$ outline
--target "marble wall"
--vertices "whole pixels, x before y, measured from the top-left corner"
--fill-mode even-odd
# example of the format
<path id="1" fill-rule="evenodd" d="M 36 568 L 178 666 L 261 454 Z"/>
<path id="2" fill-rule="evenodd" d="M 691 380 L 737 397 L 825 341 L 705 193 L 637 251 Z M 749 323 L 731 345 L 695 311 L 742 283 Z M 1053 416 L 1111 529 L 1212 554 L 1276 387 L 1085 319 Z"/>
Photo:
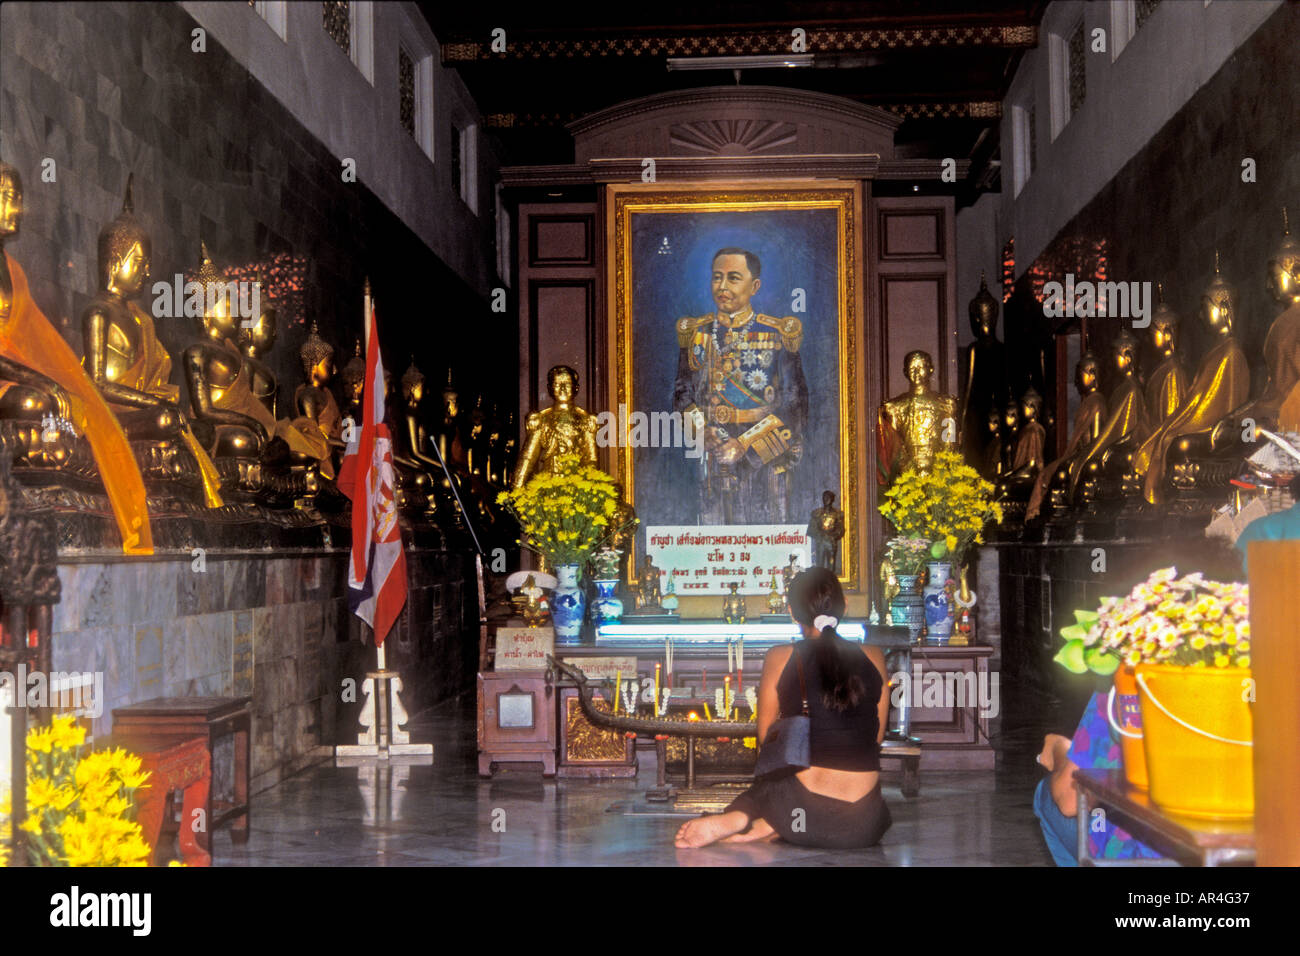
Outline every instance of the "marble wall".
<path id="1" fill-rule="evenodd" d="M 54 609 L 53 670 L 103 673 L 103 714 L 93 723 L 96 735 L 111 731 L 111 709 L 160 696 L 252 696 L 253 713 L 252 768 L 254 789 L 263 789 L 322 755 L 321 747 L 355 741 L 360 703 L 343 699 L 344 679 L 353 678 L 357 687 L 374 664 L 373 649 L 361 644 L 361 624 L 346 605 L 346 551 L 299 555 L 208 555 L 201 572 L 190 559 L 61 564 L 62 599 Z M 477 608 L 471 566 L 457 553 L 410 550 L 408 554 L 408 607 L 387 641 L 389 666 L 400 670 L 405 681 L 404 704 L 412 714 L 472 688 L 477 651 Z"/>

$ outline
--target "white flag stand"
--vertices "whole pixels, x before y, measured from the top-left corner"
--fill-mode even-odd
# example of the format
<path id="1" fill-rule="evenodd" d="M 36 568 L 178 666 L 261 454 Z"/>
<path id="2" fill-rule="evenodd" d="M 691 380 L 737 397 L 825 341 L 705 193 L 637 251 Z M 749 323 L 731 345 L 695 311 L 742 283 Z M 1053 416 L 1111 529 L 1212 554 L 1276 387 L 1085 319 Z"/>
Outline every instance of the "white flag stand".
<path id="1" fill-rule="evenodd" d="M 399 672 L 387 669 L 385 649 L 382 645 L 377 648 L 377 670 L 367 672 L 362 688 L 365 698 L 359 720 L 363 729 L 356 745 L 336 745 L 335 750 L 336 763 L 341 758 L 363 758 L 369 760 L 387 760 L 391 757 L 415 757 L 428 758 L 417 762 L 433 762 L 433 744 L 411 744 L 409 735 L 402 727 L 409 717 L 399 697 L 403 686 Z"/>

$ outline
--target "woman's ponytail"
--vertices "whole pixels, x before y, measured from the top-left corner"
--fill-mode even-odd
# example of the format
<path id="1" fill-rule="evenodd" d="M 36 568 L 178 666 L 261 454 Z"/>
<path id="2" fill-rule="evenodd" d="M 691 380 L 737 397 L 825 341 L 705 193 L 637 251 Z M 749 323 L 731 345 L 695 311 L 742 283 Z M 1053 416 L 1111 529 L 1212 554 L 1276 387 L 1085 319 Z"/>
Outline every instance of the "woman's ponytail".
<path id="1" fill-rule="evenodd" d="M 855 708 L 865 696 L 866 689 L 861 677 L 850 668 L 847 656 L 854 648 L 839 636 L 836 630 L 838 618 L 846 609 L 843 593 L 835 574 L 824 568 L 813 568 L 796 575 L 788 588 L 787 599 L 794 619 L 805 626 L 819 628 L 821 637 L 816 643 L 815 658 L 821 676 L 823 689 L 822 703 L 828 710 L 842 712 Z"/>

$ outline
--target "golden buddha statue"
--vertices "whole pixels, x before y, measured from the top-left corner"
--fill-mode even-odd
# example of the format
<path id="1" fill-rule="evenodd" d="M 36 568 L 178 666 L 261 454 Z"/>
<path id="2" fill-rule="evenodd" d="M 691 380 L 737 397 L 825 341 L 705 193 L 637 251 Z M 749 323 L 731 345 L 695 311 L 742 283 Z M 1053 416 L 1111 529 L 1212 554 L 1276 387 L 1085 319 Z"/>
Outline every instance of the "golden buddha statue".
<path id="1" fill-rule="evenodd" d="M 483 406 L 483 397 L 481 393 L 476 396 L 474 405 L 469 414 L 468 429 L 465 442 L 466 452 L 466 464 L 469 474 L 476 479 L 486 482 L 488 475 L 486 462 L 489 433 L 489 422 Z"/>
<path id="2" fill-rule="evenodd" d="M 1001 459 L 999 464 L 1000 472 L 1004 477 L 1009 476 L 1014 468 L 1013 464 L 1019 444 L 1020 420 L 1020 407 L 1018 402 L 1012 399 L 1005 403 L 999 429 Z"/>
<path id="3" fill-rule="evenodd" d="M 1031 386 L 1023 395 L 1017 409 L 1021 421 L 1009 470 L 998 486 L 1001 497 L 1024 500 L 1029 497 L 1045 462 L 1046 430 L 1041 421 L 1043 410 L 1043 397 Z"/>
<path id="4" fill-rule="evenodd" d="M 443 409 L 433 437 L 447 470 L 455 481 L 458 488 L 462 486 L 464 476 L 468 473 L 467 462 L 468 458 L 462 436 L 462 413 L 459 401 L 459 394 L 453 383 L 453 373 L 449 367 L 447 381 L 442 392 Z M 450 487 L 447 475 L 443 474 L 441 480 L 444 489 L 449 491 Z"/>
<path id="5" fill-rule="evenodd" d="M 299 415 L 314 422 L 329 444 L 331 451 L 329 457 L 322 459 L 321 472 L 328 478 L 334 478 L 337 463 L 334 459 L 346 446 L 342 439 L 342 413 L 334 396 L 328 385 L 334 374 L 334 348 L 319 336 L 317 323 L 313 321 L 309 335 L 298 353 L 307 382 L 296 387 L 292 403 Z"/>
<path id="6" fill-rule="evenodd" d="M 1040 472 L 1027 506 L 1026 520 L 1034 519 L 1039 513 L 1044 499 L 1054 485 L 1059 488 L 1062 503 L 1072 477 L 1072 464 L 1095 440 L 1100 431 L 1106 412 L 1105 398 L 1099 394 L 1099 361 L 1092 352 L 1085 352 L 1076 364 L 1075 382 L 1081 401 L 1074 415 L 1065 451 L 1059 458 L 1046 465 Z"/>
<path id="7" fill-rule="evenodd" d="M 345 419 L 351 419 L 354 428 L 360 429 L 363 415 L 361 404 L 364 392 L 366 365 L 361 352 L 362 346 L 359 338 L 355 341 L 354 354 L 339 373 L 342 386 L 343 412 Z"/>
<path id="8" fill-rule="evenodd" d="M 1219 340 L 1204 356 L 1183 403 L 1177 411 L 1158 427 L 1134 455 L 1134 470 L 1144 477 L 1144 498 L 1153 505 L 1164 499 L 1164 482 L 1169 451 L 1177 444 L 1181 453 L 1209 452 L 1226 445 L 1239 434 L 1233 431 L 1239 411 L 1250 395 L 1250 370 L 1244 354 L 1233 335 L 1235 312 L 1232 291 L 1220 274 L 1217 252 L 1215 274 L 1201 299 L 1200 316 Z"/>
<path id="9" fill-rule="evenodd" d="M 526 442 L 512 484 L 514 490 L 522 489 L 535 472 L 554 470 L 556 461 L 560 456 L 577 454 L 582 464 L 594 466 L 598 463 L 595 436 L 599 426 L 596 417 L 572 403 L 578 384 L 577 372 L 568 366 L 554 366 L 547 374 L 548 391 L 555 404 L 550 408 L 530 414 L 526 421 Z"/>
<path id="10" fill-rule="evenodd" d="M 984 430 L 985 435 L 984 442 L 983 465 L 981 471 L 982 477 L 994 483 L 1003 474 L 1002 457 L 1002 442 L 1001 435 L 1002 411 L 999 407 L 989 408 L 985 421 Z"/>
<path id="11" fill-rule="evenodd" d="M 202 443 L 212 435 L 202 427 L 197 433 L 179 406 L 179 387 L 170 383 L 173 360 L 157 336 L 153 317 L 134 302 L 147 282 L 151 255 L 151 239 L 133 215 L 132 176 L 128 176 L 121 213 L 98 236 L 98 268 L 102 286 L 82 314 L 85 354 L 83 365 L 131 439 L 181 443 L 192 457 L 209 507 L 221 507 L 220 478 Z"/>
<path id="12" fill-rule="evenodd" d="M 267 383 L 261 383 L 262 399 L 254 391 L 255 369 L 234 344 L 239 332 L 239 321 L 228 298 L 219 296 L 204 307 L 202 321 L 204 340 L 187 348 L 184 354 L 185 372 L 194 415 L 200 420 L 211 424 L 215 434 L 213 450 L 216 457 L 247 460 L 260 459 L 272 440 L 278 438 L 299 461 L 320 460 L 327 454 L 327 443 L 313 423 L 304 422 L 301 429 L 287 419 L 278 419 L 266 402 Z M 201 244 L 201 263 L 196 280 L 205 287 L 224 281 L 212 263 L 205 244 Z M 273 310 L 268 308 L 258 319 L 263 331 L 274 326 Z"/>
<path id="13" fill-rule="evenodd" d="M 1269 371 L 1269 380 L 1258 403 L 1258 418 L 1273 420 L 1281 431 L 1300 431 L 1300 245 L 1290 234 L 1284 207 L 1283 212 L 1284 238 L 1268 262 L 1267 284 L 1270 294 L 1284 309 L 1271 325 L 1264 342 L 1264 357 Z"/>
<path id="14" fill-rule="evenodd" d="M 61 418 L 88 441 L 121 535 L 124 554 L 152 554 L 153 548 L 144 483 L 123 429 L 67 343 L 32 299 L 25 272 L 3 247 L 19 231 L 23 212 L 23 184 L 16 168 L 0 162 L 0 416 L 33 423 L 30 431 L 35 438 L 45 429 L 41 422 Z"/>
<path id="15" fill-rule="evenodd" d="M 314 418 L 303 415 L 281 418 L 280 411 L 278 377 L 263 360 L 273 348 L 278 336 L 278 313 L 274 306 L 266 305 L 251 326 L 239 322 L 238 344 L 243 355 L 249 388 L 253 396 L 270 415 L 264 422 L 273 435 L 285 441 L 290 451 L 290 461 L 301 467 L 318 466 L 320 474 L 330 479 L 335 476 L 328 436 L 319 426 Z"/>
<path id="16" fill-rule="evenodd" d="M 1138 374 L 1138 340 L 1124 327 L 1113 342 L 1113 367 L 1120 377 L 1107 402 L 1108 415 L 1097 436 L 1083 453 L 1077 468 L 1072 469 L 1067 500 L 1074 501 L 1081 481 L 1087 478 L 1092 490 L 1084 496 L 1090 500 L 1095 497 L 1097 479 L 1113 454 L 1147 437 L 1149 426 L 1142 386 Z M 1126 462 L 1125 471 L 1131 469 L 1131 462 Z"/>
<path id="17" fill-rule="evenodd" d="M 623 579 L 630 592 L 632 588 L 632 568 L 633 546 L 635 542 L 635 533 L 639 523 L 635 510 L 625 499 L 623 485 L 616 481 L 614 487 L 617 498 L 616 509 L 610 523 L 612 530 L 610 546 L 621 554 L 620 562 L 623 567 Z"/>
<path id="18" fill-rule="evenodd" d="M 979 291 L 969 304 L 970 323 L 975 335 L 974 343 L 965 351 L 965 386 L 962 397 L 962 437 L 967 459 L 971 461 L 982 461 L 989 439 L 984 426 L 990 412 L 1000 412 L 1010 395 L 1007 373 L 1006 346 L 995 336 L 1000 302 L 989 292 L 983 271 Z"/>
<path id="19" fill-rule="evenodd" d="M 1148 425 L 1151 429 L 1158 427 L 1181 407 L 1190 383 L 1190 376 L 1177 353 L 1179 321 L 1176 314 L 1164 301 L 1162 287 L 1157 285 L 1159 299 L 1151 319 L 1151 339 L 1156 352 L 1162 358 L 1147 382 L 1145 396 Z"/>
<path id="20" fill-rule="evenodd" d="M 928 353 L 918 350 L 906 354 L 904 365 L 910 387 L 908 391 L 884 402 L 879 408 L 877 433 L 878 461 L 882 477 L 888 484 L 909 467 L 925 473 L 932 465 L 934 455 L 947 444 L 957 441 L 956 400 L 953 396 L 936 393 L 930 386 L 934 370 L 933 363 Z"/>
<path id="21" fill-rule="evenodd" d="M 404 405 L 397 412 L 397 424 L 393 452 L 394 461 L 397 467 L 399 487 L 402 492 L 407 507 L 431 515 L 437 512 L 437 503 L 433 493 L 435 476 L 442 476 L 442 468 L 438 461 L 424 451 L 429 436 L 418 415 L 423 402 L 425 378 L 416 366 L 412 357 L 411 365 L 400 380 Z"/>

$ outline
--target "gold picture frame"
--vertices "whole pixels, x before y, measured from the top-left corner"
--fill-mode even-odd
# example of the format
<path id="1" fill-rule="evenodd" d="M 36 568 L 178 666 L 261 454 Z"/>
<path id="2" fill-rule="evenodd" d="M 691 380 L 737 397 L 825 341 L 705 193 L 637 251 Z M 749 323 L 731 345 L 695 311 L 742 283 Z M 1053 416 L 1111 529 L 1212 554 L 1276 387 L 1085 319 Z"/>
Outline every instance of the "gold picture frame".
<path id="1" fill-rule="evenodd" d="M 863 497 L 866 486 L 859 480 L 864 464 L 860 411 L 864 386 L 860 363 L 862 306 L 859 274 L 863 263 L 863 191 L 860 183 L 841 181 L 768 181 L 760 183 L 710 183 L 659 185 L 607 184 L 604 199 L 607 238 L 608 382 L 609 409 L 637 408 L 634 367 L 639 330 L 644 331 L 646 322 L 671 323 L 677 316 L 638 317 L 633 311 L 637 269 L 632 240 L 638 215 L 688 214 L 702 216 L 771 211 L 791 212 L 834 211 L 835 327 L 838 430 L 836 445 L 839 486 L 837 504 L 845 512 L 845 535 L 841 543 L 839 579 L 848 592 L 858 592 L 866 586 L 862 578 Z M 611 449 L 610 469 L 623 484 L 627 500 L 636 508 L 637 482 L 633 448 L 625 442 Z M 809 512 L 821 504 L 819 491 L 807 504 Z M 632 571 L 635 576 L 639 555 L 634 553 Z"/>

